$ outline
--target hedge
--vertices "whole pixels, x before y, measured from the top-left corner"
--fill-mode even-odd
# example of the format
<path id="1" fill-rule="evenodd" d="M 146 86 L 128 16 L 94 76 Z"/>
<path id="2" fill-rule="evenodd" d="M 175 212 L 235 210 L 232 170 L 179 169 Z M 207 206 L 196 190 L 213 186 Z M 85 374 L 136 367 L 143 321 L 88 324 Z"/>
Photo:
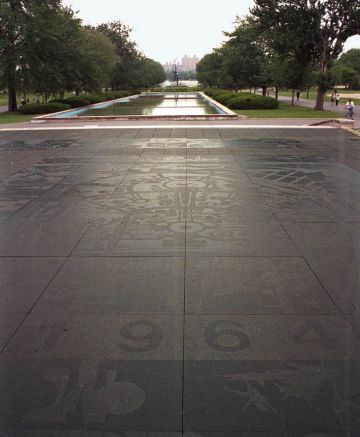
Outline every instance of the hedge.
<path id="1" fill-rule="evenodd" d="M 114 100 L 118 98 L 116 94 L 111 92 L 106 92 L 108 93 L 104 93 L 103 96 L 106 101 Z"/>
<path id="2" fill-rule="evenodd" d="M 212 89 L 206 89 L 205 92 L 207 95 L 213 98 L 217 97 L 216 96 L 225 92 L 225 90 L 214 88 L 210 88 Z"/>
<path id="3" fill-rule="evenodd" d="M 218 89 L 207 89 L 206 94 L 231 109 L 275 109 L 279 107 L 279 103 L 275 98 L 250 93 L 248 92 L 240 93 Z"/>
<path id="4" fill-rule="evenodd" d="M 79 96 L 83 99 L 88 101 L 90 105 L 91 104 L 94 104 L 99 103 L 104 101 L 104 96 L 98 95 L 85 95 L 83 96 Z"/>
<path id="5" fill-rule="evenodd" d="M 116 91 L 94 95 L 85 94 L 78 96 L 74 96 L 63 99 L 52 100 L 51 103 L 59 103 L 66 104 L 70 105 L 73 109 L 107 101 L 113 100 L 129 96 L 131 95 L 140 94 L 140 91 L 136 90 L 131 90 L 127 91 Z"/>
<path id="6" fill-rule="evenodd" d="M 170 92 L 174 93 L 179 92 L 177 93 L 188 92 L 195 92 L 204 91 L 204 88 L 198 87 L 155 87 L 148 90 L 151 92 Z"/>
<path id="7" fill-rule="evenodd" d="M 250 95 L 244 96 L 240 95 L 232 99 L 228 100 L 227 104 L 230 109 L 246 110 L 247 109 L 277 109 L 279 106 L 279 102 L 275 99 L 271 97 L 255 95 L 248 96 Z"/>
<path id="8" fill-rule="evenodd" d="M 84 98 L 86 97 L 79 97 L 75 96 L 73 97 L 62 99 L 57 99 L 50 102 L 53 103 L 58 103 L 70 105 L 70 106 L 72 109 L 81 107 L 86 106 L 90 104 L 90 101 L 86 99 Z"/>
<path id="9" fill-rule="evenodd" d="M 236 98 L 238 95 L 238 93 L 234 92 L 221 92 L 223 93 L 216 94 L 213 98 L 222 104 L 227 106 L 229 100 Z"/>
<path id="10" fill-rule="evenodd" d="M 105 98 L 105 100 L 113 100 L 126 97 L 132 95 L 141 93 L 138 91 L 112 91 L 110 92 L 104 93 L 99 96 Z"/>
<path id="11" fill-rule="evenodd" d="M 53 103 L 36 103 L 28 104 L 20 106 L 19 111 L 24 114 L 30 115 L 41 114 L 47 114 L 52 113 L 59 112 L 71 109 L 71 106 L 68 104 L 57 103 L 51 102 Z"/>

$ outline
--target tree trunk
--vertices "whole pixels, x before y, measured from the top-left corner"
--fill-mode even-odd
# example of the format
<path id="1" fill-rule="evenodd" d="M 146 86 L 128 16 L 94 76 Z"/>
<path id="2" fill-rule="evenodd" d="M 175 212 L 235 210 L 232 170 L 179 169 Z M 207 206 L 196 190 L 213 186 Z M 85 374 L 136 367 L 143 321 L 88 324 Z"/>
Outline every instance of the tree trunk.
<path id="1" fill-rule="evenodd" d="M 76 96 L 80 96 L 80 89 L 77 88 L 76 91 Z"/>
<path id="2" fill-rule="evenodd" d="M 7 73 L 8 97 L 8 109 L 10 112 L 15 111 L 17 111 L 18 107 L 17 103 L 16 76 L 16 67 L 12 65 L 8 67 Z"/>
<path id="3" fill-rule="evenodd" d="M 275 99 L 278 100 L 279 98 L 279 87 L 275 87 Z"/>
<path id="4" fill-rule="evenodd" d="M 327 58 L 327 42 L 323 42 L 323 47 L 321 52 L 320 69 L 320 82 L 318 86 L 316 103 L 315 110 L 319 111 L 323 111 L 324 109 L 324 100 L 326 89 L 326 85 L 325 87 L 328 71 L 328 66 L 329 66 Z"/>
<path id="5" fill-rule="evenodd" d="M 262 94 L 263 96 L 267 96 L 267 88 L 268 87 L 264 86 L 262 88 Z"/>
<path id="6" fill-rule="evenodd" d="M 293 88 L 292 93 L 292 103 L 291 103 L 293 107 L 295 103 L 295 91 Z"/>
<path id="7" fill-rule="evenodd" d="M 9 88 L 8 93 L 8 108 L 9 112 L 16 111 L 17 111 L 18 107 L 17 102 L 16 88 L 13 86 Z"/>
<path id="8" fill-rule="evenodd" d="M 18 110 L 17 100 L 16 77 L 16 68 L 17 62 L 16 64 L 15 47 L 15 27 L 14 23 L 11 23 L 9 31 L 10 35 L 12 35 L 10 47 L 8 48 L 10 57 L 9 56 L 10 62 L 7 67 L 5 75 L 7 84 L 8 92 L 8 109 L 10 112 Z M 13 0 L 10 3 L 11 10 L 15 15 L 16 7 L 16 2 Z"/>
<path id="9" fill-rule="evenodd" d="M 315 110 L 322 111 L 324 110 L 324 107 L 325 93 L 321 87 L 322 86 L 319 86 L 317 92 L 317 98 L 316 103 Z"/>

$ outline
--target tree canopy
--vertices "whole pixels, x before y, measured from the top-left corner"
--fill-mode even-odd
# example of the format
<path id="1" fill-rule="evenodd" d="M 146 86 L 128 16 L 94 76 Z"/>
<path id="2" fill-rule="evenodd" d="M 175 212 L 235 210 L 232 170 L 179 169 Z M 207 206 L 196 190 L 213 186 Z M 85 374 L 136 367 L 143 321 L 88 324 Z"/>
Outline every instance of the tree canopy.
<path id="1" fill-rule="evenodd" d="M 343 54 L 335 65 L 333 69 L 333 74 L 337 82 L 342 84 L 349 88 L 354 89 L 360 89 L 360 49 L 352 49 L 347 52 Z"/>
<path id="2" fill-rule="evenodd" d="M 318 76 L 317 80 L 318 92 L 316 109 L 323 110 L 325 92 L 332 84 L 332 78 L 330 72 L 331 67 L 342 52 L 346 41 L 350 37 L 360 33 L 360 2 L 351 0 L 255 0 L 255 5 L 250 12 L 262 30 L 270 46 L 285 58 L 292 57 L 300 63 L 301 59 L 303 66 L 312 65 L 318 67 Z"/>
<path id="3" fill-rule="evenodd" d="M 250 16 L 244 19 L 236 18 L 236 29 L 231 33 L 225 33 L 227 40 L 222 46 L 204 57 L 200 62 L 197 69 L 198 80 L 210 86 L 240 89 L 249 88 L 262 88 L 265 96 L 267 87 L 272 86 L 276 88 L 287 87 L 294 89 L 302 89 L 309 80 L 309 62 L 304 62 L 301 56 L 302 50 L 284 57 L 270 44 L 260 25 Z"/>
<path id="4" fill-rule="evenodd" d="M 159 63 L 145 57 L 137 48 L 136 43 L 131 40 L 131 29 L 118 21 L 100 25 L 95 28 L 83 25 L 72 9 L 63 5 L 61 0 L 0 0 L 0 75 L 1 85 L 8 90 L 10 111 L 17 110 L 17 96 L 19 92 L 26 93 L 32 91 L 43 95 L 46 101 L 49 96 L 74 91 L 78 94 L 82 91 L 95 93 L 109 87 L 114 90 L 146 87 L 156 85 L 165 80 L 165 73 Z"/>
<path id="5" fill-rule="evenodd" d="M 210 54 L 206 55 L 200 62 L 197 69 L 198 79 L 210 86 L 225 86 L 229 88 L 243 88 L 262 87 L 264 91 L 268 85 L 296 89 L 302 89 L 313 83 L 318 87 L 316 109 L 323 110 L 325 92 L 332 86 L 336 77 L 349 82 L 356 82 L 356 72 L 360 73 L 355 54 L 351 53 L 344 55 L 339 67 L 336 62 L 343 51 L 346 40 L 353 35 L 360 34 L 360 2 L 351 0 L 256 0 L 248 16 L 242 19 L 237 18 L 235 31 L 231 33 L 225 33 L 227 40 Z"/>

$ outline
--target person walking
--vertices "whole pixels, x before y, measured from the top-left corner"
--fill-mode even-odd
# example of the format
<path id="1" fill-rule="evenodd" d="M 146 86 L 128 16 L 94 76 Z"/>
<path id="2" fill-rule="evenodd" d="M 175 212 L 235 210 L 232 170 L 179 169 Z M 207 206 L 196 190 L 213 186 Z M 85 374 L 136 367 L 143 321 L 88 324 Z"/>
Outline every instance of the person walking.
<path id="1" fill-rule="evenodd" d="M 336 105 L 337 107 L 339 105 L 340 99 L 340 95 L 337 93 L 335 97 Z"/>
<path id="2" fill-rule="evenodd" d="M 332 94 L 330 99 L 331 103 L 331 106 L 334 106 L 335 100 L 335 96 L 336 95 Z"/>
<path id="3" fill-rule="evenodd" d="M 346 117 L 351 119 L 354 120 L 355 109 L 355 105 L 352 99 L 350 98 L 347 102 L 345 106 L 346 108 Z"/>

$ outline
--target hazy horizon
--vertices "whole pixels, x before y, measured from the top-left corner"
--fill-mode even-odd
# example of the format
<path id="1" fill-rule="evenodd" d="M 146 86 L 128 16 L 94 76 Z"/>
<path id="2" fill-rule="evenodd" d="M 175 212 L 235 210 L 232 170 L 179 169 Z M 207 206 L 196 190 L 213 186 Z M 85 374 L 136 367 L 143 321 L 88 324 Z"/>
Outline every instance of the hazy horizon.
<path id="1" fill-rule="evenodd" d="M 233 28 L 236 15 L 245 16 L 252 4 L 253 0 L 225 0 L 221 4 L 221 9 L 213 2 L 206 0 L 183 0 L 179 2 L 171 2 L 163 0 L 104 0 L 94 3 L 87 0 L 64 0 L 64 4 L 72 6 L 84 23 L 93 25 L 116 20 L 128 25 L 133 29 L 132 38 L 137 43 L 139 48 L 145 55 L 163 63 L 181 59 L 185 55 L 202 57 L 214 48 L 219 46 L 224 39 L 223 31 L 229 31 Z M 360 48 L 360 35 L 352 38 L 346 43 L 345 50 L 352 48 Z"/>

